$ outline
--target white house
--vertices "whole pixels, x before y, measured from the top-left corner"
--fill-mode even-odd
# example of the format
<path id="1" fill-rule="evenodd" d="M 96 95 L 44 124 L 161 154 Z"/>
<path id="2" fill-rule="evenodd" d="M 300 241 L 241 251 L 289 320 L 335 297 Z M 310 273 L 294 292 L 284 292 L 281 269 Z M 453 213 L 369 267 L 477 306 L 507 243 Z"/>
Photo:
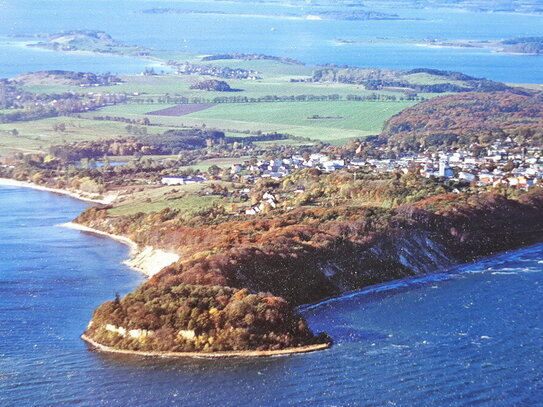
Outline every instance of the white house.
<path id="1" fill-rule="evenodd" d="M 243 169 L 243 168 L 241 164 L 234 164 L 231 166 L 230 173 L 232 174 L 236 174 L 242 171 Z"/>
<path id="2" fill-rule="evenodd" d="M 167 185 L 179 185 L 192 184 L 202 182 L 206 180 L 202 177 L 193 177 L 173 176 L 164 176 L 161 181 L 162 184 Z"/>
<path id="3" fill-rule="evenodd" d="M 442 177 L 446 178 L 450 178 L 454 176 L 454 170 L 450 167 L 449 163 L 448 158 L 442 158 L 439 162 L 439 176 Z"/>
<path id="4" fill-rule="evenodd" d="M 468 172 L 462 171 L 458 173 L 458 179 L 466 182 L 470 182 L 475 181 L 476 177 L 477 176 Z"/>

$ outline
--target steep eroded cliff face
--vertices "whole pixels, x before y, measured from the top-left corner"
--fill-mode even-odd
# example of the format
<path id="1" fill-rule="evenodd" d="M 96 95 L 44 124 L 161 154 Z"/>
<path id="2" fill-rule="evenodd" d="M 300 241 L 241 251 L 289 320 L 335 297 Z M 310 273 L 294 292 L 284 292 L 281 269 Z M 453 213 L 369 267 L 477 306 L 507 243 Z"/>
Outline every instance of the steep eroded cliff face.
<path id="1" fill-rule="evenodd" d="M 126 235 L 143 245 L 153 245 L 179 253 L 181 259 L 157 274 L 132 294 L 99 308 L 93 319 L 102 321 L 101 326 L 111 325 L 129 330 L 152 330 L 153 334 L 141 338 L 121 337 L 110 329 L 92 328 L 88 334 L 104 344 L 125 349 L 167 350 L 180 349 L 202 351 L 252 349 L 279 349 L 310 344 L 317 340 L 293 310 L 295 306 L 313 302 L 378 283 L 430 272 L 498 252 L 543 240 L 543 191 L 537 191 L 512 199 L 496 194 L 444 194 L 392 209 L 362 207 L 302 208 L 272 216 L 196 226 L 164 216 L 138 214 L 131 217 L 110 217 L 105 210 L 90 209 L 77 219 L 81 223 L 113 233 Z M 198 341 L 189 341 L 178 332 L 193 330 Z"/>
<path id="2" fill-rule="evenodd" d="M 369 285 L 419 274 L 434 272 L 440 269 L 448 267 L 458 262 L 446 247 L 431 238 L 431 234 L 424 231 L 415 231 L 378 242 L 370 247 L 344 254 L 346 257 L 341 257 L 326 262 L 321 266 L 320 270 L 337 290 L 340 293 L 357 289 Z"/>

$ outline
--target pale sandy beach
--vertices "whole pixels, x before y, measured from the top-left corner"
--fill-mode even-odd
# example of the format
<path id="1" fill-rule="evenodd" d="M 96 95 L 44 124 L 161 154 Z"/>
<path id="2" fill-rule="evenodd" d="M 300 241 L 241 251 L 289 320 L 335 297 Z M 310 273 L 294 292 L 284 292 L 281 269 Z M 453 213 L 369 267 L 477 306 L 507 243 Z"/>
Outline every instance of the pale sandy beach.
<path id="1" fill-rule="evenodd" d="M 126 237 L 105 232 L 72 222 L 59 225 L 60 226 L 79 230 L 81 231 L 105 236 L 120 242 L 130 247 L 131 251 L 131 257 L 123 263 L 144 274 L 149 278 L 156 274 L 165 267 L 177 262 L 181 258 L 177 254 L 154 248 L 150 246 L 140 248 L 137 243 Z M 28 188 L 60 194 L 84 201 L 102 204 L 108 204 L 112 202 L 117 198 L 117 194 L 111 194 L 101 198 L 88 194 L 60 189 L 50 188 L 27 182 L 4 178 L 0 178 L 0 185 L 18 187 Z"/>
<path id="2" fill-rule="evenodd" d="M 126 237 L 105 232 L 82 225 L 73 222 L 69 222 L 64 224 L 58 225 L 60 226 L 108 237 L 124 244 L 130 247 L 131 251 L 130 258 L 123 263 L 130 267 L 145 274 L 149 278 L 153 276 L 166 267 L 176 262 L 181 258 L 175 253 L 168 252 L 148 246 L 140 248 L 137 243 Z"/>

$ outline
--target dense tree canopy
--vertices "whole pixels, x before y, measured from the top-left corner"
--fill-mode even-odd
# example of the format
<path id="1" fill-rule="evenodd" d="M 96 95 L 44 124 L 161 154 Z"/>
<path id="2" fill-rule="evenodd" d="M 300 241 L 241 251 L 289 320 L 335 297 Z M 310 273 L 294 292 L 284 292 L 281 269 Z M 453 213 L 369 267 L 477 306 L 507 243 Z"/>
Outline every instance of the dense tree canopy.
<path id="1" fill-rule="evenodd" d="M 531 96 L 514 94 L 508 92 L 486 93 L 475 93 L 471 92 L 434 98 L 404 110 L 387 121 L 382 134 L 391 144 L 400 146 L 406 149 L 417 149 L 428 147 L 464 146 L 473 143 L 485 144 L 510 137 L 521 143 L 527 142 L 534 146 L 543 145 L 543 94 Z"/>

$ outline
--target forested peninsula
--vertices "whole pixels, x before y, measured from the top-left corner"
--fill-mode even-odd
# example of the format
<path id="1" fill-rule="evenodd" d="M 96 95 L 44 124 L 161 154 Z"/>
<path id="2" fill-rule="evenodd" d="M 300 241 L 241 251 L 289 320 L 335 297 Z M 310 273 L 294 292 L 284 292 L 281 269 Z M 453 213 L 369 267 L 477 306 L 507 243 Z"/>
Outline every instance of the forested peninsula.
<path id="1" fill-rule="evenodd" d="M 166 208 L 156 213 L 111 216 L 111 208 L 90 208 L 75 221 L 90 227 L 130 237 L 142 246 L 154 246 L 179 253 L 181 260 L 163 270 L 128 297 L 106 303 L 97 309 L 86 335 L 105 345 L 122 349 L 153 351 L 193 351 L 214 352 L 256 349 L 265 350 L 289 348 L 327 340 L 323 337 L 315 339 L 302 321 L 291 312 L 293 306 L 309 303 L 381 282 L 431 272 L 488 255 L 539 241 L 543 238 L 543 191 L 539 188 L 527 192 L 503 190 L 458 192 L 452 185 L 421 177 L 417 172 L 374 174 L 363 171 L 339 171 L 329 174 L 307 169 L 275 181 L 262 179 L 257 182 L 254 194 L 281 197 L 281 206 L 263 212 L 257 217 L 229 213 L 216 207 L 187 218 L 180 212 Z M 417 138 L 417 126 L 398 123 L 409 123 L 415 112 L 422 111 L 426 122 L 436 126 L 436 134 L 442 134 L 436 123 L 447 123 L 452 135 L 455 129 L 449 117 L 439 110 L 443 105 L 456 117 L 450 106 L 461 105 L 463 121 L 480 115 L 481 106 L 494 106 L 485 120 L 487 138 L 501 137 L 500 133 L 535 135 L 541 115 L 526 107 L 539 105 L 525 95 L 460 94 L 422 103 L 389 120 L 382 135 L 392 146 L 400 140 Z M 473 121 L 473 131 L 467 126 L 455 139 L 461 146 L 470 141 L 483 125 Z M 416 145 L 402 144 L 404 149 L 418 149 L 429 144 L 430 137 L 426 127 L 427 141 Z M 534 120 L 532 133 L 527 126 L 532 115 Z M 432 105 L 432 110 L 425 109 L 425 104 Z"/>
<path id="2" fill-rule="evenodd" d="M 458 73 L 429 69 L 395 70 L 329 66 L 311 67 L 274 57 L 234 53 L 199 57 L 184 64 L 174 60 L 178 73 L 157 75 L 150 71 L 137 76 L 48 71 L 24 75 L 0 83 L 5 156 L 0 159 L 0 177 L 30 182 L 42 187 L 63 190 L 106 203 L 89 208 L 74 221 L 79 225 L 132 240 L 140 253 L 161 250 L 179 259 L 152 276 L 135 291 L 123 297 L 116 295 L 96 309 L 83 337 L 98 349 L 147 355 L 254 356 L 308 351 L 326 348 L 333 340 L 324 333 L 312 332 L 295 308 L 375 284 L 432 272 L 543 240 L 542 95 L 537 89 L 514 86 Z M 224 77 L 224 59 L 232 66 L 227 83 L 208 76 Z M 205 68 L 194 80 L 193 67 Z M 374 123 L 370 130 L 360 131 L 367 121 Z M 253 81 L 266 81 L 264 90 Z M 237 96 L 223 96 L 230 88 Z M 294 125 L 286 131 L 283 120 Z"/>

